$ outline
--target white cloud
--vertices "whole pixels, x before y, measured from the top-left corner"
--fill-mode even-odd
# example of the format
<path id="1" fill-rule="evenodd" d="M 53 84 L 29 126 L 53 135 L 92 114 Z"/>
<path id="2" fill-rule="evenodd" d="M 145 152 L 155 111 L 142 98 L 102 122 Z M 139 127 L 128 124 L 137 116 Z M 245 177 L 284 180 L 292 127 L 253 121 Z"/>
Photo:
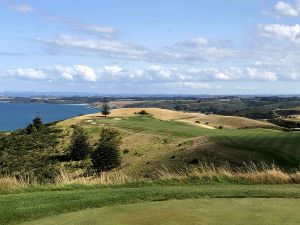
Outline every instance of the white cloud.
<path id="1" fill-rule="evenodd" d="M 103 26 L 92 24 L 87 24 L 77 19 L 73 19 L 65 17 L 59 16 L 47 16 L 46 18 L 52 21 L 58 22 L 64 24 L 71 26 L 71 27 L 76 29 L 77 33 L 79 31 L 86 31 L 91 32 L 97 34 L 107 35 L 109 36 L 117 33 L 117 30 L 112 27 L 108 26 Z"/>
<path id="2" fill-rule="evenodd" d="M 181 63 L 193 63 L 210 62 L 214 62 L 229 59 L 231 59 L 239 53 L 231 47 L 225 46 L 222 42 L 218 43 L 211 42 L 203 37 L 199 37 L 193 39 L 182 42 L 170 47 L 166 47 L 165 50 L 160 53 L 160 58 L 166 62 Z"/>
<path id="3" fill-rule="evenodd" d="M 70 82 L 100 82 L 122 84 L 128 82 L 144 84 L 151 83 L 163 83 L 167 82 L 176 83 L 181 83 L 186 86 L 193 83 L 211 82 L 220 81 L 275 81 L 279 79 L 300 79 L 296 74 L 297 71 L 290 71 L 291 76 L 278 77 L 277 73 L 273 71 L 260 70 L 260 69 L 248 67 L 242 68 L 237 67 L 221 68 L 184 68 L 166 67 L 159 65 L 154 65 L 146 67 L 143 69 L 124 69 L 117 65 L 109 66 L 105 66 L 99 69 L 95 69 L 84 65 L 76 65 L 72 66 L 57 66 L 40 69 L 19 69 L 9 70 L 2 72 L 7 76 L 31 79 L 48 80 L 59 82 L 64 80 Z"/>
<path id="4" fill-rule="evenodd" d="M 18 68 L 20 69 L 15 69 L 7 70 L 5 74 L 8 76 L 12 77 L 16 77 L 32 79 L 45 79 L 46 77 L 46 75 L 44 71 L 36 69 L 28 68 Z"/>
<path id="5" fill-rule="evenodd" d="M 58 65 L 53 68 L 47 68 L 46 70 L 49 75 L 55 78 L 62 78 L 68 80 L 82 79 L 86 81 L 92 82 L 96 82 L 97 80 L 97 76 L 95 71 L 93 68 L 83 65 L 75 65 L 71 67 L 62 66 Z"/>
<path id="6" fill-rule="evenodd" d="M 107 73 L 113 75 L 118 75 L 123 69 L 120 67 L 116 65 L 114 66 L 104 66 L 104 70 L 106 74 Z"/>
<path id="7" fill-rule="evenodd" d="M 217 43 L 217 42 L 210 41 L 203 37 L 199 37 L 176 44 L 172 46 L 165 47 L 157 51 L 152 51 L 145 47 L 134 44 L 125 43 L 111 36 L 104 38 L 90 38 L 76 37 L 68 35 L 63 35 L 49 39 L 37 39 L 38 41 L 51 47 L 51 50 L 71 54 L 96 54 L 103 57 L 108 57 L 120 59 L 135 60 L 140 60 L 148 62 L 160 63 L 197 64 L 205 62 L 210 62 L 223 61 L 228 59 L 232 59 L 239 53 L 230 46 L 227 46 L 221 42 Z"/>
<path id="8" fill-rule="evenodd" d="M 75 65 L 74 67 L 77 74 L 81 75 L 84 79 L 88 81 L 93 81 L 94 83 L 97 79 L 96 73 L 95 73 L 94 69 L 90 68 L 90 67 L 83 65 Z"/>
<path id="9" fill-rule="evenodd" d="M 282 16 L 286 16 L 295 17 L 300 16 L 300 1 L 298 0 L 291 4 L 289 3 L 284 1 L 280 1 L 276 3 L 274 7 L 277 13 Z"/>
<path id="10" fill-rule="evenodd" d="M 254 80 L 271 81 L 276 81 L 278 78 L 276 74 L 276 73 L 268 71 L 261 71 L 255 68 L 246 68 L 244 72 L 250 80 Z"/>
<path id="11" fill-rule="evenodd" d="M 80 27 L 89 31 L 100 33 L 112 34 L 116 33 L 116 30 L 114 28 L 110 27 L 106 27 L 95 25 L 89 25 L 81 24 Z"/>
<path id="12" fill-rule="evenodd" d="M 109 39 L 93 39 L 81 38 L 69 36 L 64 35 L 53 39 L 44 40 L 40 39 L 37 39 L 43 43 L 44 43 L 61 48 L 67 49 L 75 51 L 79 51 L 83 52 L 88 51 L 100 54 L 101 55 L 113 57 L 118 58 L 141 59 L 146 57 L 148 53 L 146 49 L 141 47 L 121 42 L 117 40 Z M 61 49 L 56 49 L 59 50 Z"/>
<path id="13" fill-rule="evenodd" d="M 74 69 L 71 67 L 56 66 L 54 69 L 55 72 L 59 74 L 64 78 L 68 80 L 73 80 L 74 78 Z"/>
<path id="14" fill-rule="evenodd" d="M 260 25 L 259 27 L 261 35 L 265 36 L 266 37 L 272 38 L 276 37 L 280 38 L 284 38 L 294 42 L 299 41 L 300 29 L 300 25 L 298 24 L 291 26 L 280 24 L 268 24 L 266 25 Z"/>
<path id="15" fill-rule="evenodd" d="M 22 13 L 29 13 L 33 11 L 34 10 L 33 7 L 27 4 L 14 4 L 16 5 L 12 5 L 10 8 L 15 11 Z"/>

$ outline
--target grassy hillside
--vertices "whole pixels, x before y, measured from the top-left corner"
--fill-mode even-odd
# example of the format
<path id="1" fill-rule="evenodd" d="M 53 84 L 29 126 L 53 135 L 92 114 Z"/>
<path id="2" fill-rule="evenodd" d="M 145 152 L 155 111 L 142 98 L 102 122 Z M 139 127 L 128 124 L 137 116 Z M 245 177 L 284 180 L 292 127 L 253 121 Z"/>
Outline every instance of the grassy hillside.
<path id="1" fill-rule="evenodd" d="M 195 168 L 212 171 L 214 170 L 214 166 L 221 167 L 230 174 L 241 169 L 252 170 L 267 169 L 248 166 L 252 163 L 259 164 L 264 163 L 268 165 L 274 164 L 287 172 L 293 172 L 299 169 L 300 155 L 300 132 L 281 132 L 277 127 L 264 122 L 237 117 L 213 116 L 208 116 L 197 113 L 187 113 L 153 108 L 147 109 L 147 115 L 140 115 L 141 108 L 113 110 L 110 116 L 106 117 L 97 114 L 81 116 L 46 126 L 41 131 L 28 134 L 25 129 L 0 135 L 0 174 L 5 175 L 12 175 L 23 179 L 36 181 L 57 182 L 57 175 L 63 170 L 76 176 L 91 174 L 91 158 L 79 161 L 72 161 L 67 155 L 74 124 L 81 125 L 86 131 L 94 150 L 98 141 L 100 132 L 103 127 L 113 127 L 121 132 L 122 143 L 120 147 L 122 160 L 122 165 L 115 170 L 123 177 L 129 176 L 134 177 L 126 180 L 140 180 L 135 177 L 146 179 L 159 179 L 162 172 L 182 172 Z M 15 182 L 4 179 L 2 186 L 6 187 Z M 283 183 L 295 182 L 288 176 Z"/>
<path id="2" fill-rule="evenodd" d="M 114 127 L 122 131 L 122 144 L 121 146 L 123 162 L 120 170 L 130 174 L 138 174 L 153 177 L 158 169 L 164 168 L 173 169 L 183 169 L 189 167 L 194 167 L 202 163 L 212 163 L 217 166 L 223 165 L 227 163 L 234 168 L 241 167 L 246 163 L 252 162 L 257 163 L 264 162 L 268 164 L 274 163 L 284 169 L 290 170 L 295 169 L 299 166 L 300 158 L 300 133 L 294 132 L 283 132 L 278 130 L 258 128 L 245 129 L 229 129 L 225 127 L 222 129 L 208 129 L 199 125 L 199 123 L 191 123 L 189 119 L 199 116 L 198 114 L 190 113 L 182 113 L 168 110 L 154 109 L 146 109 L 152 115 L 142 116 L 137 114 L 141 109 L 136 108 L 134 109 L 126 109 L 114 110 L 110 116 L 106 118 L 102 117 L 98 114 L 84 116 L 65 121 L 58 124 L 59 127 L 65 129 L 65 133 L 71 133 L 70 125 L 75 124 L 80 124 L 86 129 L 93 144 L 97 142 L 100 129 L 105 126 L 109 126 Z M 268 123 L 254 121 L 246 118 L 247 127 L 255 127 L 259 124 L 265 127 Z M 241 126 L 240 120 L 245 118 L 230 118 L 230 127 Z M 67 144 L 67 139 L 61 142 Z M 222 118 L 226 121 L 227 117 Z"/>

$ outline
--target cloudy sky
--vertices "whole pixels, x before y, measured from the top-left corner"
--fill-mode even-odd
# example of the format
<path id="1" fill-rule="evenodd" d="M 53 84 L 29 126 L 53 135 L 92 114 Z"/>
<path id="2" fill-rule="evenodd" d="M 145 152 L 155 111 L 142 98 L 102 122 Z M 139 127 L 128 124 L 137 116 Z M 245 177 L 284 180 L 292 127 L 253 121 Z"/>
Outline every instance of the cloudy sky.
<path id="1" fill-rule="evenodd" d="M 300 94 L 300 0 L 281 1 L 273 0 L 122 0 L 30 0 L 26 1 L 0 0 L 0 91 L 84 92 L 114 94 Z"/>

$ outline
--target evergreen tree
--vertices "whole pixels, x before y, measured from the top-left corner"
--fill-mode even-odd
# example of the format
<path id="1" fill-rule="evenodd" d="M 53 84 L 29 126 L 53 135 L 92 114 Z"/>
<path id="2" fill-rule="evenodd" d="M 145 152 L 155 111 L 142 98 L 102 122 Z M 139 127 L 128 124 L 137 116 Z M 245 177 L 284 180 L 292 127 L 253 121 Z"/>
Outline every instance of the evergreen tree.
<path id="1" fill-rule="evenodd" d="M 103 171 L 107 171 L 117 167 L 121 164 L 121 160 L 119 152 L 120 139 L 119 132 L 110 128 L 103 128 L 101 131 L 99 143 L 97 149 L 93 152 L 92 156 L 92 160 L 93 168 L 97 170 Z"/>
<path id="2" fill-rule="evenodd" d="M 37 131 L 41 131 L 43 129 L 44 125 L 43 125 L 41 117 L 38 116 L 33 119 L 33 123 L 29 124 L 26 128 L 25 130 L 27 134 L 31 134 L 37 132 Z"/>
<path id="3" fill-rule="evenodd" d="M 71 159 L 76 161 L 86 159 L 89 154 L 91 149 L 87 134 L 82 127 L 76 126 L 75 125 L 74 130 L 71 139 L 71 144 L 69 148 L 70 153 L 70 157 Z"/>
<path id="4" fill-rule="evenodd" d="M 101 112 L 105 117 L 110 114 L 110 107 L 107 100 L 105 100 L 102 102 L 101 111 Z"/>
<path id="5" fill-rule="evenodd" d="M 37 116 L 33 119 L 33 127 L 35 127 L 37 131 L 40 131 L 43 127 L 43 125 L 41 117 Z"/>

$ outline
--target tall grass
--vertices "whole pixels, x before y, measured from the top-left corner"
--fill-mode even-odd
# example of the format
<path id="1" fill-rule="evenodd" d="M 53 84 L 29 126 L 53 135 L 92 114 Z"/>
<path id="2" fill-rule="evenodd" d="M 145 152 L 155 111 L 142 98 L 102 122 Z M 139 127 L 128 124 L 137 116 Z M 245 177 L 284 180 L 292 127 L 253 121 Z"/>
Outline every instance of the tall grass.
<path id="1" fill-rule="evenodd" d="M 57 177 L 55 183 L 58 184 L 62 184 L 66 185 L 71 184 L 95 185 L 117 185 L 126 183 L 130 183 L 134 182 L 139 181 L 139 179 L 133 176 L 129 176 L 124 173 L 120 171 L 106 172 L 98 173 L 94 172 L 92 175 L 88 176 L 83 176 L 79 173 L 69 173 L 63 170 L 61 170 L 59 175 Z"/>
<path id="2" fill-rule="evenodd" d="M 166 168 L 159 171 L 158 176 L 158 180 L 174 180 L 178 181 L 183 182 L 194 180 L 205 182 L 220 182 L 241 183 L 264 184 L 300 184 L 300 171 L 297 171 L 289 173 L 282 170 L 275 165 L 269 165 L 262 163 L 258 165 L 251 163 L 246 165 L 241 169 L 233 169 L 227 165 L 220 167 L 216 167 L 212 164 L 205 164 L 192 169 L 187 169 L 175 171 L 172 171 Z"/>
<path id="3" fill-rule="evenodd" d="M 0 189 L 18 189 L 25 188 L 30 186 L 34 186 L 38 184 L 34 178 L 22 177 L 22 178 L 11 176 L 5 175 L 1 177 L 0 178 Z"/>
<path id="4" fill-rule="evenodd" d="M 203 164 L 194 168 L 190 169 L 189 168 L 177 170 L 171 170 L 165 167 L 158 170 L 155 177 L 151 180 L 147 178 L 140 176 L 127 175 L 122 171 L 116 171 L 97 173 L 96 172 L 89 176 L 85 176 L 79 172 L 75 172 L 71 173 L 61 170 L 56 178 L 55 182 L 47 185 L 69 185 L 73 184 L 88 185 L 117 185 L 136 182 L 159 181 L 173 181 L 181 183 L 193 181 L 201 183 L 218 183 L 261 184 L 300 184 L 300 171 L 297 171 L 289 173 L 282 170 L 278 167 L 274 165 L 269 166 L 263 163 L 258 165 L 252 163 L 247 165 L 246 165 L 240 170 L 233 169 L 227 165 L 220 167 L 216 167 L 212 164 Z M 48 184 L 40 184 L 33 178 L 19 178 L 7 176 L 0 177 L 0 189 L 19 189 L 38 186 Z"/>

